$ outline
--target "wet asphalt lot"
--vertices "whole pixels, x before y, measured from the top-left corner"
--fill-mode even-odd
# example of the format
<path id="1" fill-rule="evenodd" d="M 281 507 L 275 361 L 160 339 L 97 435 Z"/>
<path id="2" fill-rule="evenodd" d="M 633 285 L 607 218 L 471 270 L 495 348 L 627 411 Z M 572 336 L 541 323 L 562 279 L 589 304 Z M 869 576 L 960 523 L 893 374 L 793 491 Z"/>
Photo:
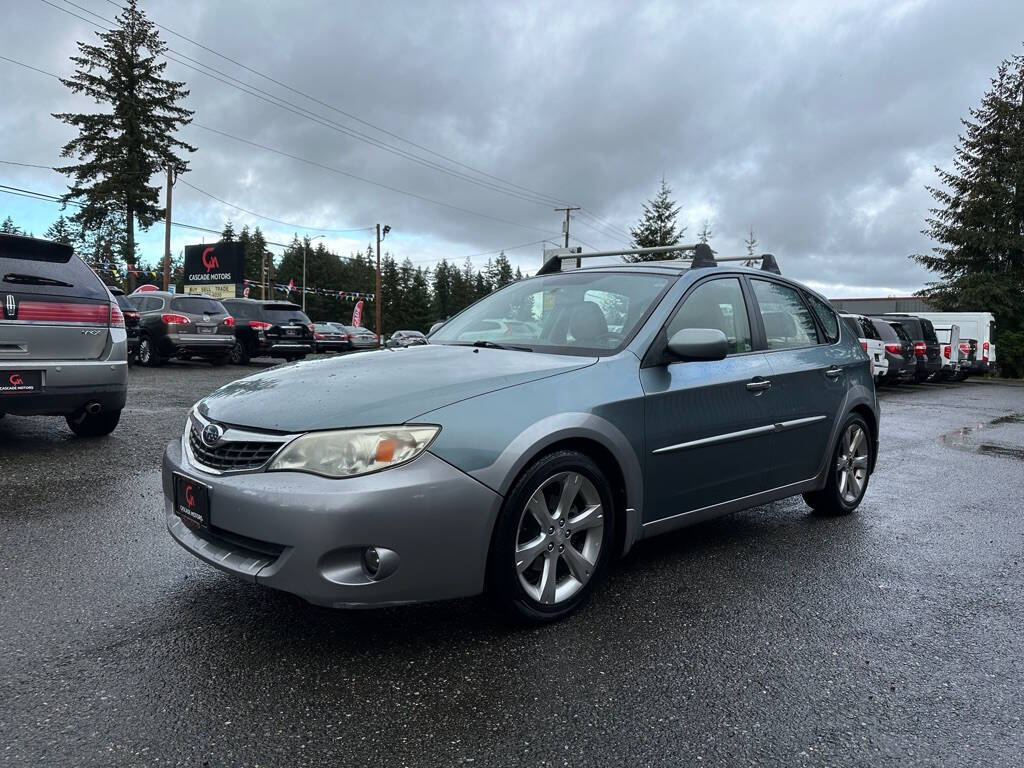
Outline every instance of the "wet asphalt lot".
<path id="1" fill-rule="evenodd" d="M 910 386 L 884 392 L 881 460 L 859 512 L 844 519 L 816 519 L 798 499 L 762 507 L 644 543 L 616 567 L 586 609 L 556 626 L 525 631 L 502 624 L 479 599 L 383 611 L 341 612 L 309 606 L 296 598 L 235 580 L 184 553 L 164 531 L 158 464 L 165 442 L 180 435 L 188 406 L 219 384 L 242 374 L 242 369 L 175 363 L 163 369 L 132 369 L 129 406 L 113 437 L 77 442 L 59 419 L 0 419 L 0 764 L 20 766 L 664 765 L 1009 766 L 1024 763 L 1024 389 L 985 383 Z"/>

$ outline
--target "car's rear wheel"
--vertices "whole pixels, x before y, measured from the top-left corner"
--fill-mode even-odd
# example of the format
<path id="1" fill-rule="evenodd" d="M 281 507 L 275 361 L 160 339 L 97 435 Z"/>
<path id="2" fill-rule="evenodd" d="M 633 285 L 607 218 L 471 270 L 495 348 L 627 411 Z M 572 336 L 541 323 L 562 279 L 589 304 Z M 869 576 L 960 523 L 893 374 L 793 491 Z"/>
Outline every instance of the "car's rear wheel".
<path id="1" fill-rule="evenodd" d="M 804 501 L 817 512 L 826 515 L 843 515 L 851 513 L 859 506 L 867 489 L 869 481 L 873 447 L 869 429 L 863 417 L 855 413 L 851 413 L 844 424 L 832 456 L 827 483 L 823 489 L 803 494 Z"/>
<path id="2" fill-rule="evenodd" d="M 526 470 L 510 491 L 498 521 L 489 559 L 489 588 L 498 605 L 515 619 L 533 624 L 557 620 L 577 609 L 588 597 L 606 570 L 612 556 L 615 520 L 611 489 L 602 471 L 590 457 L 575 451 L 560 451 L 544 456 Z"/>
<path id="3" fill-rule="evenodd" d="M 230 362 L 235 365 L 244 365 L 248 364 L 250 357 L 245 345 L 242 341 L 237 339 L 230 353 Z"/>
<path id="4" fill-rule="evenodd" d="M 73 414 L 66 416 L 66 422 L 73 433 L 80 437 L 98 437 L 107 435 L 114 431 L 120 420 L 121 410 L 109 411 L 104 411 L 94 414 L 90 414 L 83 409 Z"/>
<path id="5" fill-rule="evenodd" d="M 143 337 L 140 341 L 138 356 L 139 363 L 144 366 L 151 367 L 155 367 L 163 364 L 164 359 L 159 355 L 148 337 Z"/>

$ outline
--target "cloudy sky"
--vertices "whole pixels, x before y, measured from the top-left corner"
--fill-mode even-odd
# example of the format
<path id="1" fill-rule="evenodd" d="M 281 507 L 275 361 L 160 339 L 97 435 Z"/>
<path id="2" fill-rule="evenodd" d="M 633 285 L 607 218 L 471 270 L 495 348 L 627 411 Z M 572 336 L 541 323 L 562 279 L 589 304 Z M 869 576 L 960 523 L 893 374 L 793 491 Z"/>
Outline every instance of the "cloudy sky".
<path id="1" fill-rule="evenodd" d="M 1017 0 L 851 0 L 847 2 L 514 2 L 272 0 L 141 0 L 172 51 L 168 74 L 188 84 L 195 123 L 180 134 L 199 149 L 191 158 L 192 171 L 175 188 L 174 221 L 220 229 L 225 221 L 261 226 L 271 241 L 320 234 L 341 254 L 365 247 L 372 233 L 358 230 L 382 221 L 393 228 L 386 244 L 394 255 L 428 267 L 442 257 L 481 264 L 498 248 L 529 273 L 540 265 L 542 243 L 562 237 L 558 200 L 585 208 L 572 222 L 573 244 L 588 250 L 619 247 L 664 175 L 680 203 L 689 241 L 708 220 L 717 252 L 738 255 L 752 227 L 762 250 L 777 253 L 783 271 L 835 296 L 903 294 L 921 287 L 930 277 L 906 257 L 930 247 L 921 234 L 936 164 L 948 167 L 962 118 L 977 104 L 1000 60 L 1022 51 L 1024 4 Z M 87 106 L 52 78 L 0 59 L 0 160 L 55 165 L 70 131 L 49 113 Z M 100 20 L 118 13 L 112 0 L 7 0 L 0 35 L 0 55 L 65 76 L 77 41 L 91 38 Z M 40 235 L 58 214 L 54 205 L 0 193 L 0 213 Z M 52 171 L 0 164 L 0 184 L 52 193 L 63 192 L 63 178 Z M 144 258 L 155 261 L 164 249 L 159 226 L 140 237 Z M 172 231 L 174 252 L 204 236 L 181 228 Z M 282 225 L 230 208 L 197 190 L 291 226 Z M 241 92 L 239 80 L 263 98 Z M 268 104 L 271 96 L 293 106 Z"/>

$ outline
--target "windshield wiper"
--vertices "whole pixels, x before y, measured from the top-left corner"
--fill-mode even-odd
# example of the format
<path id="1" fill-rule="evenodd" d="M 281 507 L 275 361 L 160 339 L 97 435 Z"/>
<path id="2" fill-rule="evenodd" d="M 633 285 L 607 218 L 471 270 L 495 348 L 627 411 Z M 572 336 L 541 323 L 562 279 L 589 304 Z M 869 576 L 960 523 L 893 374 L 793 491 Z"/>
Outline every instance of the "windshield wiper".
<path id="1" fill-rule="evenodd" d="M 509 345 L 504 345 L 488 340 L 477 340 L 470 343 L 470 346 L 481 348 L 486 348 L 504 350 L 511 350 L 533 352 L 533 349 L 525 346 Z"/>
<path id="2" fill-rule="evenodd" d="M 71 288 L 72 284 L 56 279 L 39 276 L 17 273 L 9 273 L 4 275 L 3 281 L 11 283 L 29 284 Z"/>

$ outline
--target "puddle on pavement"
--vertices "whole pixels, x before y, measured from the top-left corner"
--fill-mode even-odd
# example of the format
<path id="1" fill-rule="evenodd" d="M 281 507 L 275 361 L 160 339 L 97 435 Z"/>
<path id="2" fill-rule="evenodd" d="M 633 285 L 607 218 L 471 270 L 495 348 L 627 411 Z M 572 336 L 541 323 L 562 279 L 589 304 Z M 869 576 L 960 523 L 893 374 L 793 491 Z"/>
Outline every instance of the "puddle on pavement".
<path id="1" fill-rule="evenodd" d="M 999 417 L 988 422 L 962 427 L 939 437 L 940 442 L 952 448 L 985 455 L 1005 457 L 1024 461 L 1024 447 L 1015 447 L 986 442 L 978 442 L 968 439 L 969 436 L 997 427 L 1009 424 L 1024 424 L 1024 413 L 1012 413 Z"/>

